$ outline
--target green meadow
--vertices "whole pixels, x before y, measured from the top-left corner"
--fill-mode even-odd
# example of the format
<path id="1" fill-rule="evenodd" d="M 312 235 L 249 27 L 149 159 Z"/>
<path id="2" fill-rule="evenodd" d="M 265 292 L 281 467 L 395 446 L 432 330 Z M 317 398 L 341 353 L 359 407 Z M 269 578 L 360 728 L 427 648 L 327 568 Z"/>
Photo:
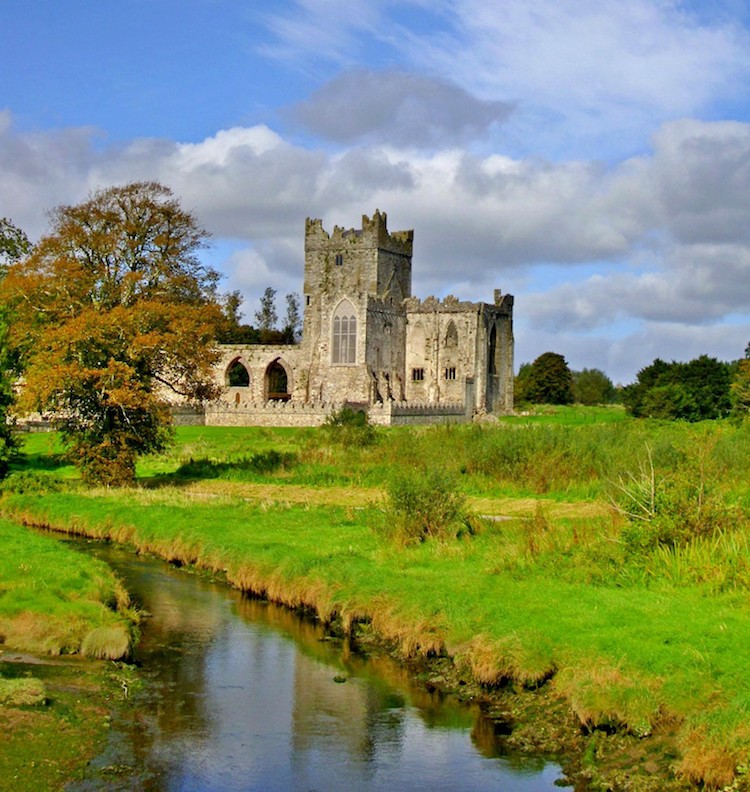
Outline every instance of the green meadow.
<path id="1" fill-rule="evenodd" d="M 294 607 L 313 607 L 320 618 L 354 632 L 364 623 L 406 658 L 450 656 L 458 674 L 491 690 L 543 691 L 566 705 L 590 740 L 582 768 L 594 778 L 608 774 L 612 789 L 663 789 L 668 783 L 743 790 L 750 753 L 750 600 L 750 424 L 725 421 L 695 424 L 635 421 L 616 408 L 557 408 L 480 425 L 370 430 L 350 425 L 318 429 L 180 428 L 170 453 L 140 461 L 137 489 L 83 489 L 52 433 L 26 436 L 24 457 L 2 487 L 3 541 L 15 542 L 14 563 L 0 563 L 0 587 L 24 577 L 41 582 L 42 568 L 20 572 L 19 559 L 49 555 L 51 567 L 70 570 L 52 593 L 69 608 L 98 601 L 115 623 L 129 615 L 125 599 L 99 578 L 74 573 L 74 563 L 52 558 L 49 539 L 14 527 L 20 523 L 115 540 L 175 561 L 224 573 L 231 584 Z M 26 594 L 31 612 L 51 612 L 47 589 L 38 584 Z M 37 651 L 75 651 L 74 640 L 27 648 Z M 101 612 L 85 612 L 92 629 L 104 629 Z M 86 630 L 81 626 L 75 639 L 83 649 Z M 641 779 L 641 786 L 625 786 L 625 777 Z"/>

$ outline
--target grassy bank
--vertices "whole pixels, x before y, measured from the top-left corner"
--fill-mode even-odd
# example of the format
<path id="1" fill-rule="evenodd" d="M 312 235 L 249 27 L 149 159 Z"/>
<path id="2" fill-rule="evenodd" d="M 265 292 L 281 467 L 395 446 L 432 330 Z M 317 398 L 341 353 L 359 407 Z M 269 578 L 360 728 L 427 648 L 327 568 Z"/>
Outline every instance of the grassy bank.
<path id="1" fill-rule="evenodd" d="M 6 520 L 0 520 L 0 545 L 4 551 L 0 555 L 0 634 L 3 643 L 15 650 L 45 655 L 76 654 L 96 658 L 120 659 L 129 651 L 132 635 L 132 613 L 129 609 L 128 595 L 119 581 L 105 564 L 71 550 L 52 538 L 32 533 Z"/>
<path id="2" fill-rule="evenodd" d="M 133 630 L 126 591 L 106 565 L 72 550 L 53 538 L 36 534 L 6 520 L 0 520 L 0 717 L 0 731 L 3 735 L 0 765 L 0 788 L 61 790 L 68 781 L 79 776 L 89 759 L 99 751 L 104 739 L 111 698 L 117 695 L 117 672 L 85 657 L 121 657 L 128 652 Z"/>
<path id="3" fill-rule="evenodd" d="M 448 653 L 462 673 L 488 686 L 537 687 L 565 702 L 592 736 L 585 761 L 591 768 L 616 763 L 607 743 L 627 734 L 632 741 L 630 765 L 620 770 L 665 780 L 668 773 L 715 788 L 744 781 L 741 773 L 750 753 L 750 731 L 746 726 L 750 640 L 747 599 L 750 576 L 746 516 L 750 463 L 750 430 L 729 423 L 700 426 L 649 424 L 625 420 L 613 411 L 598 417 L 562 412 L 536 422 L 517 419 L 492 426 L 383 431 L 377 443 L 363 447 L 320 430 L 184 429 L 174 452 L 141 465 L 141 488 L 127 491 L 63 489 L 48 492 L 6 491 L 2 511 L 13 519 L 126 542 L 176 561 L 224 571 L 233 584 L 290 605 L 311 605 L 323 619 L 339 618 L 345 627 L 364 619 L 408 655 Z M 393 540 L 387 483 L 406 469 L 424 473 L 437 465 L 446 471 L 475 514 L 460 539 L 409 544 Z M 28 438 L 28 467 L 44 475 L 70 476 L 47 435 Z M 647 513 L 634 520 L 623 513 L 643 507 Z"/>

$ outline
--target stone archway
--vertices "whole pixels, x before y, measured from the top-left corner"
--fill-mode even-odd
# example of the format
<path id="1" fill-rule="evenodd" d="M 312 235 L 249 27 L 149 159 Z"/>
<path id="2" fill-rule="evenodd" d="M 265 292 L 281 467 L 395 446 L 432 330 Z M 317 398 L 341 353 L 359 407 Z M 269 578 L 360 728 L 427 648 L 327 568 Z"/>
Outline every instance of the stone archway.
<path id="1" fill-rule="evenodd" d="M 290 378 L 286 368 L 278 358 L 269 364 L 265 372 L 264 387 L 265 397 L 267 401 L 288 401 L 291 397 L 290 384 L 289 382 Z"/>
<path id="2" fill-rule="evenodd" d="M 229 387 L 249 387 L 250 383 L 250 376 L 248 370 L 240 358 L 235 358 L 229 365 L 225 372 L 225 384 Z"/>

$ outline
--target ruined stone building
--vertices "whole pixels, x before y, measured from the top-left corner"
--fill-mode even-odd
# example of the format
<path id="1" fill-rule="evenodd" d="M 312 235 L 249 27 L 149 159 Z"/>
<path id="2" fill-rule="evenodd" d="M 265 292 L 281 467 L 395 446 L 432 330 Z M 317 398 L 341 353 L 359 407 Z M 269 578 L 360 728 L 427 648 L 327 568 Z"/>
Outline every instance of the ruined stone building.
<path id="1" fill-rule="evenodd" d="M 493 303 L 462 302 L 452 297 L 417 299 L 411 293 L 413 231 L 388 231 L 386 214 L 376 211 L 371 219 L 363 215 L 361 229 L 325 231 L 320 220 L 307 219 L 305 229 L 305 260 L 302 304 L 304 313 L 301 343 L 293 345 L 226 345 L 216 374 L 225 389 L 224 398 L 206 408 L 206 423 L 214 425 L 319 425 L 332 410 L 348 404 L 367 411 L 372 422 L 383 424 L 440 422 L 450 420 L 469 420 L 478 412 L 509 412 L 513 405 L 513 297 L 496 290 Z"/>

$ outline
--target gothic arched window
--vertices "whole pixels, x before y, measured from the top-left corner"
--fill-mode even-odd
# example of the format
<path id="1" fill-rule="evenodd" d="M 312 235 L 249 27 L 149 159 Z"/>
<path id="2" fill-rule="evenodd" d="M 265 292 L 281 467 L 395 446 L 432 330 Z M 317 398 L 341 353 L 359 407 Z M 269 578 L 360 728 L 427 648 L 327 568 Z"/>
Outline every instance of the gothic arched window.
<path id="1" fill-rule="evenodd" d="M 248 387 L 250 383 L 250 379 L 248 370 L 239 358 L 235 358 L 229 365 L 225 373 L 225 383 L 230 387 Z"/>
<path id="2" fill-rule="evenodd" d="M 454 348 L 458 346 L 458 336 L 457 329 L 455 324 L 452 319 L 448 325 L 445 337 L 445 347 L 450 348 Z"/>
<path id="3" fill-rule="evenodd" d="M 332 353 L 332 365 L 347 365 L 356 363 L 357 321 L 354 308 L 348 300 L 343 300 L 335 310 L 333 318 Z"/>

